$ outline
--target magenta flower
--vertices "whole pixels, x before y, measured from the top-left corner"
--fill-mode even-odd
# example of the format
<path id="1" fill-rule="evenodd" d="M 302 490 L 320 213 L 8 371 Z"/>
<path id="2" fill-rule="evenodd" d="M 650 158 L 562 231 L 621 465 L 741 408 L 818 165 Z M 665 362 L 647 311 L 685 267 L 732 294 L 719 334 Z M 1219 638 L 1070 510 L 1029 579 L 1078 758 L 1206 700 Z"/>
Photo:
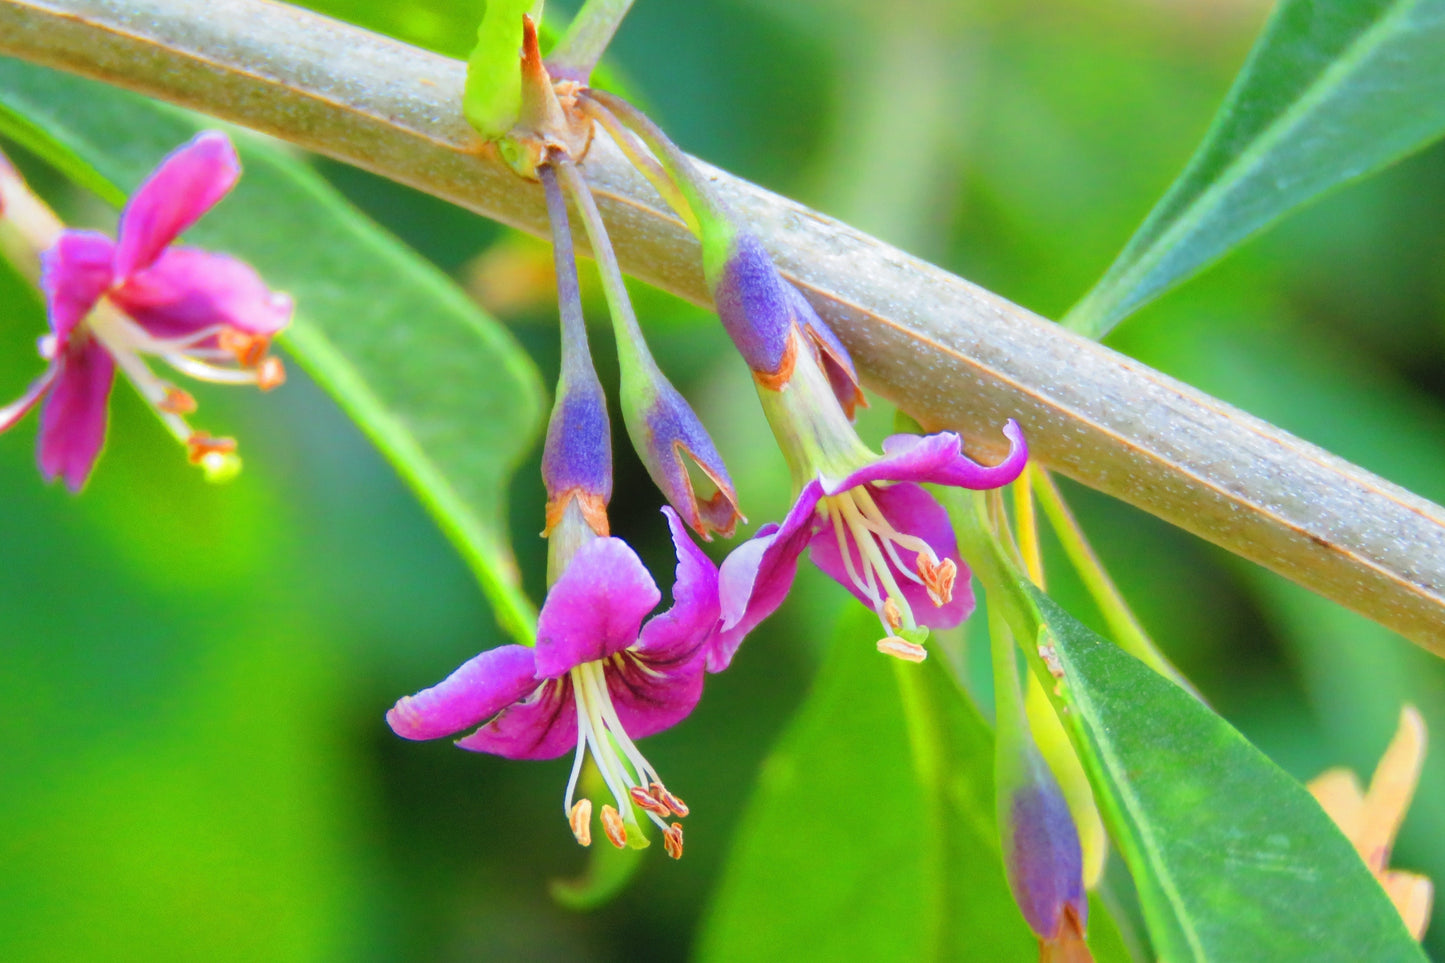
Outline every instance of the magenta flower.
<path id="1" fill-rule="evenodd" d="M 42 257 L 42 286 L 51 329 L 38 348 L 49 366 L 18 401 L 0 411 L 0 432 L 8 429 L 44 398 L 38 442 L 40 468 L 48 481 L 60 476 L 73 491 L 82 488 L 104 443 L 109 395 L 118 366 L 189 453 L 191 460 L 216 475 L 235 467 L 234 442 L 193 430 L 183 416 L 196 409 L 193 397 L 154 375 L 141 356 L 156 355 L 180 372 L 205 381 L 254 384 L 266 391 L 285 380 L 280 361 L 268 355 L 270 339 L 288 323 L 293 309 L 290 297 L 270 291 L 251 267 L 230 257 L 172 243 L 232 189 L 241 172 L 236 152 L 225 134 L 205 131 L 167 157 L 131 197 L 121 215 L 116 241 L 95 231 L 67 229 Z"/>
<path id="2" fill-rule="evenodd" d="M 672 608 L 642 623 L 660 599 L 659 589 L 632 549 L 620 539 L 602 536 L 583 543 L 551 588 L 539 617 L 536 647 L 509 644 L 477 655 L 436 686 L 399 700 L 386 716 L 395 733 L 409 739 L 432 739 L 481 726 L 456 742 L 461 748 L 519 759 L 551 759 L 576 749 L 563 810 L 579 843 L 590 845 L 592 802 L 574 797 L 585 754 L 590 752 L 616 802 L 602 806 L 601 823 L 608 838 L 616 847 L 648 845 L 636 818 L 639 808 L 663 830 L 666 850 L 676 859 L 682 852 L 682 826 L 665 820 L 688 815 L 686 805 L 668 791 L 633 741 L 675 725 L 690 713 L 701 696 L 706 651 L 718 624 L 717 570 L 691 540 L 675 511 L 664 508 L 678 556 Z"/>
<path id="3" fill-rule="evenodd" d="M 781 525 L 766 526 L 724 560 L 720 575 L 721 631 L 708 659 L 712 672 L 726 668 L 743 637 L 782 603 L 792 583 L 800 554 L 807 548 L 813 562 L 876 612 L 886 631 L 879 651 L 916 661 L 924 657 L 916 629 L 955 627 L 973 611 L 974 603 L 967 566 L 961 561 L 948 513 L 919 482 L 986 490 L 1016 479 L 1028 455 L 1018 424 L 1010 420 L 1002 430 L 1012 445 L 1008 456 L 996 466 L 984 466 L 965 456 L 959 436 L 949 431 L 928 436 L 894 435 L 885 441 L 883 457 L 874 456 L 840 479 L 816 477 L 807 483 Z"/>

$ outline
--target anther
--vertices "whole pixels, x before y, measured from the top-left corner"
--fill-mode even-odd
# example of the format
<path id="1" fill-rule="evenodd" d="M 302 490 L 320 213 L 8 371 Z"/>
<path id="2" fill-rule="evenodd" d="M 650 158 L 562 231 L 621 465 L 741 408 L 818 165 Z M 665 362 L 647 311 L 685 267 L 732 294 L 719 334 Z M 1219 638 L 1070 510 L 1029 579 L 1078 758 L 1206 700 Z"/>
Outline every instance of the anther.
<path id="1" fill-rule="evenodd" d="M 194 397 L 184 390 L 169 386 L 157 406 L 162 411 L 183 416 L 197 411 L 197 403 Z"/>
<path id="2" fill-rule="evenodd" d="M 640 807 L 649 812 L 664 818 L 671 814 L 670 808 L 661 798 L 655 797 L 640 787 L 632 787 L 629 791 L 630 798 Z"/>
<path id="3" fill-rule="evenodd" d="M 601 810 L 601 819 L 605 834 L 611 843 L 616 847 L 620 849 L 625 847 L 627 842 L 626 828 L 619 812 L 609 804 L 604 804 Z"/>
<path id="4" fill-rule="evenodd" d="M 672 823 L 663 834 L 664 849 L 670 857 L 676 860 L 681 858 L 683 853 L 683 829 L 681 823 Z"/>
<path id="5" fill-rule="evenodd" d="M 228 455 L 235 452 L 237 445 L 236 440 L 229 438 L 215 438 L 202 431 L 196 431 L 191 434 L 186 443 L 188 452 L 188 459 L 193 464 L 202 464 L 211 455 Z"/>
<path id="6" fill-rule="evenodd" d="M 957 565 L 950 559 L 946 558 L 936 562 L 921 552 L 917 557 L 916 564 L 917 570 L 924 582 L 930 598 L 936 606 L 943 606 L 951 601 L 952 593 L 957 574 Z"/>
<path id="7" fill-rule="evenodd" d="M 882 609 L 882 619 L 891 632 L 897 632 L 903 624 L 900 610 L 893 597 L 889 596 L 884 602 Z"/>
<path id="8" fill-rule="evenodd" d="M 920 663 L 927 658 L 927 651 L 923 646 L 906 640 L 897 636 L 889 636 L 877 641 L 877 650 L 881 653 L 914 663 Z"/>
<path id="9" fill-rule="evenodd" d="M 569 813 L 569 825 L 578 843 L 586 848 L 591 845 L 591 833 L 590 822 L 592 814 L 592 804 L 589 799 L 583 798 L 574 803 Z"/>
<path id="10" fill-rule="evenodd" d="M 233 328 L 224 328 L 217 336 L 217 343 L 220 348 L 233 354 L 241 366 L 247 368 L 256 367 L 267 354 L 270 340 L 268 336 L 249 334 Z"/>
<path id="11" fill-rule="evenodd" d="M 264 392 L 272 390 L 285 382 L 286 378 L 285 369 L 281 361 L 277 358 L 268 356 L 261 359 L 256 371 L 256 382 L 259 389 Z"/>
<path id="12" fill-rule="evenodd" d="M 670 792 L 659 782 L 653 781 L 649 788 L 649 792 L 653 798 L 665 805 L 670 812 L 680 818 L 688 817 L 690 811 L 688 806 L 678 797 Z"/>

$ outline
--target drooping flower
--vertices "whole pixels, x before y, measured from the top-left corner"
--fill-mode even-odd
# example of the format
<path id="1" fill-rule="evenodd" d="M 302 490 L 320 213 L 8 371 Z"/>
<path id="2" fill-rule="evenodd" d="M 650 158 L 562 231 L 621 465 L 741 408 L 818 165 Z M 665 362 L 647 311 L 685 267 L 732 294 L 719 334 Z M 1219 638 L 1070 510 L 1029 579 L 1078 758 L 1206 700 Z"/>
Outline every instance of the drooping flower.
<path id="1" fill-rule="evenodd" d="M 780 526 L 767 526 L 725 560 L 721 571 L 722 630 L 709 662 L 714 671 L 726 666 L 744 635 L 782 603 L 794 576 L 798 557 L 806 547 L 815 563 L 876 612 L 884 629 L 879 650 L 912 661 L 924 659 L 927 629 L 955 626 L 972 611 L 972 594 L 947 513 L 919 483 L 986 489 L 1010 483 L 1022 471 L 1028 455 L 1022 432 L 1012 420 L 1002 430 L 1011 447 L 1001 463 L 985 466 L 964 455 L 961 437 L 951 432 L 889 438 L 882 457 L 865 447 L 850 421 L 862 398 L 856 371 L 847 350 L 806 300 L 778 271 L 758 238 L 735 222 L 685 156 L 649 119 L 617 96 L 589 90 L 578 98 L 579 109 L 598 120 L 634 160 L 650 152 L 654 160 L 637 165 L 653 181 L 688 224 L 696 226 L 702 243 L 704 272 L 723 324 L 753 374 L 758 396 L 798 489 L 797 501 Z"/>
<path id="2" fill-rule="evenodd" d="M 42 399 L 38 462 L 48 481 L 62 476 L 73 491 L 82 488 L 103 446 L 109 395 L 118 366 L 198 465 L 217 476 L 235 469 L 234 441 L 193 430 L 184 418 L 197 407 L 192 396 L 154 374 L 142 356 L 156 355 L 180 373 L 209 382 L 254 384 L 266 391 L 285 380 L 280 361 L 268 354 L 271 338 L 288 323 L 293 310 L 290 297 L 271 291 L 251 267 L 234 258 L 172 243 L 230 191 L 240 175 L 239 158 L 226 135 L 213 131 L 202 133 L 167 157 L 134 193 L 122 212 L 116 241 L 92 230 L 63 230 L 53 247 L 43 253 L 41 281 L 51 331 L 39 343 L 47 368 L 19 400 L 0 411 L 0 431 L 7 430 Z"/>
<path id="3" fill-rule="evenodd" d="M 550 590 L 539 617 L 536 646 L 507 645 L 477 655 L 436 686 L 400 700 L 386 716 L 394 732 L 408 739 L 432 739 L 480 726 L 456 742 L 462 748 L 518 759 L 548 759 L 576 751 L 562 807 L 579 843 L 590 845 L 592 801 L 575 795 L 585 756 L 590 752 L 614 799 L 601 807 L 601 825 L 614 846 L 647 846 L 638 818 L 639 810 L 663 830 L 665 848 L 676 859 L 682 852 L 682 826 L 667 819 L 687 816 L 688 808 L 665 787 L 658 773 L 636 746 L 635 740 L 675 725 L 692 711 L 701 696 L 706 651 L 718 623 L 717 570 L 693 542 L 677 514 L 665 508 L 678 558 L 672 608 L 642 623 L 661 598 L 656 584 L 631 548 L 619 538 L 595 537 L 578 548 Z"/>

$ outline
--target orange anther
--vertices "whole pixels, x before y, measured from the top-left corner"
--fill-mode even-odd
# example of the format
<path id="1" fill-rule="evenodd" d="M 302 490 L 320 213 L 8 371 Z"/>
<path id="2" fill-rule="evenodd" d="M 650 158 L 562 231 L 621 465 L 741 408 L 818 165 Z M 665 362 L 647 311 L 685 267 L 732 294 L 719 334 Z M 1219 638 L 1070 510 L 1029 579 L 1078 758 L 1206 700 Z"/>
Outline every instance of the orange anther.
<path id="1" fill-rule="evenodd" d="M 882 619 L 891 631 L 896 632 L 903 624 L 900 610 L 894 599 L 890 596 L 884 602 L 882 609 Z"/>
<path id="2" fill-rule="evenodd" d="M 950 603 L 957 573 L 957 565 L 950 559 L 934 560 L 923 554 L 918 554 L 916 561 L 917 571 L 922 578 L 931 600 L 937 607 Z"/>
<path id="3" fill-rule="evenodd" d="M 627 834 L 623 820 L 618 810 L 608 804 L 604 804 L 601 810 L 601 819 L 605 833 L 610 842 L 616 847 L 620 849 L 625 847 L 627 842 Z"/>
<path id="4" fill-rule="evenodd" d="M 664 848 L 668 855 L 675 860 L 681 858 L 683 853 L 683 829 L 680 823 L 674 823 L 663 833 Z"/>
<path id="5" fill-rule="evenodd" d="M 685 818 L 690 811 L 686 804 L 678 797 L 671 793 L 659 782 L 653 782 L 649 788 L 652 797 L 664 804 L 671 813 L 681 818 Z"/>
<path id="6" fill-rule="evenodd" d="M 179 415 L 184 415 L 192 413 L 197 409 L 197 403 L 194 397 L 184 390 L 173 387 L 168 387 L 163 398 L 159 401 L 158 406 L 162 411 Z"/>
<path id="7" fill-rule="evenodd" d="M 897 636 L 889 636 L 877 641 L 877 650 L 881 653 L 914 663 L 920 663 L 927 658 L 927 651 L 923 646 L 906 640 Z"/>
<path id="8" fill-rule="evenodd" d="M 660 799 L 656 798 L 640 787 L 632 787 L 629 791 L 630 798 L 640 807 L 661 817 L 669 816 L 671 812 L 667 804 Z"/>
<path id="9" fill-rule="evenodd" d="M 233 354 L 242 367 L 253 368 L 266 356 L 270 342 L 269 336 L 249 334 L 234 328 L 225 328 L 217 336 L 217 343 L 220 348 Z"/>
<path id="10" fill-rule="evenodd" d="M 591 840 L 590 822 L 592 814 L 592 804 L 589 799 L 583 798 L 574 803 L 569 813 L 569 825 L 578 843 L 585 847 L 590 846 Z"/>
<path id="11" fill-rule="evenodd" d="M 229 454 L 234 452 L 237 447 L 236 440 L 229 438 L 214 438 L 205 432 L 197 431 L 191 434 L 187 441 L 188 459 L 193 464 L 200 464 L 207 455 L 214 454 Z"/>
<path id="12" fill-rule="evenodd" d="M 261 359 L 257 369 L 257 386 L 262 391 L 269 391 L 285 382 L 286 378 L 285 368 L 278 358 L 268 356 Z"/>

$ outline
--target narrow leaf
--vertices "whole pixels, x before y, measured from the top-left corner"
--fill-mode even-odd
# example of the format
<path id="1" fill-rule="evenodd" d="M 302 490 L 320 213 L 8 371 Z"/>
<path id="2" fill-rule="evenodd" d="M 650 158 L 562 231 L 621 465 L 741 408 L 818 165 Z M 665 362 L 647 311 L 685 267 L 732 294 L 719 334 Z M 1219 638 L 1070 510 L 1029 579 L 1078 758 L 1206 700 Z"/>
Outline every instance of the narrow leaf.
<path id="1" fill-rule="evenodd" d="M 1282 0 L 1194 157 L 1097 285 L 1069 313 L 1063 324 L 1090 337 L 1100 338 L 1128 314 L 1219 257 L 1247 236 L 1334 186 L 1386 165 L 1445 134 L 1445 0 Z"/>
<path id="2" fill-rule="evenodd" d="M 1059 694 L 1112 835 L 1134 877 L 1156 952 L 1171 963 L 1269 960 L 1273 963 L 1369 960 L 1373 963 L 1425 960 L 1387 898 L 1352 847 L 1306 791 L 1202 703 L 1114 645 L 1092 633 L 1032 586 L 1025 585 L 1046 622 L 1039 640 L 1059 674 Z"/>
<path id="3" fill-rule="evenodd" d="M 254 264 L 274 287 L 292 294 L 297 304 L 297 318 L 282 340 L 285 347 L 361 426 L 418 494 L 476 572 L 502 626 L 521 639 L 530 636 L 535 613 L 520 589 L 504 526 L 507 479 L 536 436 L 543 412 L 543 394 L 535 368 L 510 337 L 440 272 L 351 207 L 303 163 L 256 137 L 236 136 L 245 172 L 234 194 L 187 235 L 201 245 L 240 256 Z M 113 184 L 134 187 L 162 156 L 208 124 L 205 119 L 89 81 L 18 62 L 0 60 L 0 103 L 43 130 Z M 268 400 L 284 416 L 284 390 Z"/>
<path id="4" fill-rule="evenodd" d="M 765 764 L 701 936 L 699 957 L 704 960 L 946 960 L 1035 961 L 1039 948 L 1010 895 L 1003 872 L 994 813 L 992 734 L 950 674 L 941 653 L 920 665 L 897 664 L 874 651 L 875 624 L 870 613 L 856 608 L 845 618 L 811 694 Z M 1105 911 L 1091 907 L 1091 929 L 1099 928 L 1098 961 L 1128 959 Z"/>

